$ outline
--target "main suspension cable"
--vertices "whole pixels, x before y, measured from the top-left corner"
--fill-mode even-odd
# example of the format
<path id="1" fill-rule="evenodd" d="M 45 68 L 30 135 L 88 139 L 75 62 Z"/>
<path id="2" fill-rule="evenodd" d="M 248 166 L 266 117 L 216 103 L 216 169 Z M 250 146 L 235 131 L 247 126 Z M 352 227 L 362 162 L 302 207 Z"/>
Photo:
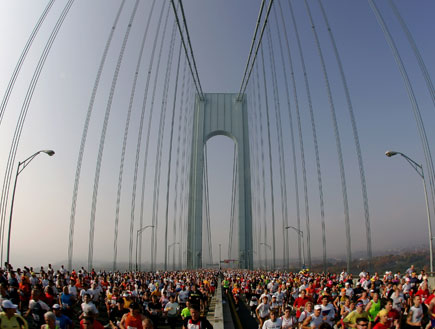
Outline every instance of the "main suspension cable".
<path id="1" fill-rule="evenodd" d="M 261 3 L 256 25 L 253 38 L 251 44 L 247 61 L 242 81 L 241 86 L 238 97 L 240 97 L 240 96 L 242 92 L 242 88 L 244 84 L 247 74 L 249 68 L 250 60 L 252 56 L 253 50 L 255 43 L 258 31 L 260 24 L 263 11 L 266 0 L 262 0 L 262 3 Z"/>
<path id="2" fill-rule="evenodd" d="M 250 69 L 249 69 L 247 77 L 245 80 L 245 84 L 243 85 L 242 83 L 241 88 L 240 87 L 241 92 L 239 92 L 238 99 L 240 99 L 241 95 L 246 92 L 245 91 L 249 82 L 250 76 L 251 76 L 258 53 L 258 51 L 260 48 L 265 29 L 267 25 L 268 19 L 274 0 L 270 0 L 266 13 L 259 39 L 254 55 L 254 57 L 251 63 Z"/>
<path id="3" fill-rule="evenodd" d="M 175 19 L 179 32 L 181 40 L 189 66 L 195 86 L 196 89 L 202 100 L 204 98 L 203 95 L 202 89 L 199 81 L 199 77 L 197 72 L 197 70 L 195 75 L 195 73 L 190 60 L 185 42 L 183 33 L 179 20 L 176 7 L 175 8 L 174 0 L 171 0 L 172 7 L 174 11 Z M 186 30 L 186 33 L 188 37 L 189 43 L 190 45 L 190 38 L 188 33 L 187 26 L 184 26 Z M 194 60 L 192 48 L 191 50 L 190 48 L 192 56 L 192 60 L 194 63 L 195 69 L 196 65 Z M 179 4 L 182 8 L 182 4 L 181 0 L 179 0 Z M 183 19 L 184 17 L 184 10 L 183 12 Z"/>

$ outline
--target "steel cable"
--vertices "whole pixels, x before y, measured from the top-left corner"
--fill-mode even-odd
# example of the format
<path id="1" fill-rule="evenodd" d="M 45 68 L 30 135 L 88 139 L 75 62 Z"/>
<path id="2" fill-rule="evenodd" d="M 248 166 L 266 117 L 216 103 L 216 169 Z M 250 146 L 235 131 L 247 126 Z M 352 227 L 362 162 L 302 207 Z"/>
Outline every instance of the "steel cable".
<path id="1" fill-rule="evenodd" d="M 432 196 L 434 199 L 434 170 L 432 157 L 428 142 L 426 133 L 420 110 L 417 101 L 414 91 L 405 67 L 394 41 L 389 31 L 381 14 L 373 0 L 368 0 L 382 30 L 389 46 L 393 53 L 394 58 L 404 81 L 408 96 L 410 100 L 417 127 L 421 141 L 425 158 L 428 175 Z"/>
<path id="2" fill-rule="evenodd" d="M 105 45 L 105 48 L 102 55 L 97 73 L 92 92 L 85 120 L 80 146 L 76 168 L 71 209 L 70 218 L 69 247 L 68 245 L 68 269 L 72 271 L 72 262 L 74 238 L 75 220 L 76 209 L 81 170 L 84 152 L 90 120 L 92 113 L 96 95 L 98 89 L 101 76 L 104 66 L 108 51 L 110 47 L 113 36 L 117 26 L 118 21 L 126 1 L 124 0 L 121 3 L 114 21 L 111 27 L 109 35 Z"/>
<path id="3" fill-rule="evenodd" d="M 251 44 L 247 61 L 240 89 L 238 96 L 239 99 L 241 95 L 242 88 L 244 84 L 248 70 L 253 50 L 255 44 L 256 38 L 260 24 L 263 11 L 266 0 L 263 0 L 260 6 L 259 14 L 258 14 L 256 26 L 254 31 L 254 35 Z"/>
<path id="4" fill-rule="evenodd" d="M 151 19 L 153 13 L 156 0 L 153 0 L 149 13 L 145 30 L 143 36 L 140 48 L 140 52 L 138 58 L 135 70 L 132 88 L 131 89 L 130 98 L 126 121 L 124 131 L 122 148 L 121 153 L 121 157 L 120 166 L 118 178 L 117 199 L 116 203 L 114 241 L 114 250 L 113 263 L 112 270 L 115 271 L 117 263 L 117 248 L 118 238 L 119 216 L 123 174 L 125 155 L 129 130 L 131 116 L 134 98 L 135 98 L 136 87 L 140 69 L 146 40 Z M 139 229 L 143 227 L 143 222 L 141 221 L 139 225 Z M 136 250 L 138 246 L 138 241 L 136 241 Z"/>
<path id="5" fill-rule="evenodd" d="M 306 68 L 303 51 L 294 13 L 293 8 L 290 1 L 288 1 L 289 6 L 294 30 L 298 47 L 298 50 L 304 77 L 305 87 L 307 98 L 312 130 L 315 153 L 317 173 L 318 184 L 319 188 L 320 208 L 321 213 L 322 233 L 323 252 L 324 258 L 324 262 L 326 262 L 326 236 L 325 229 L 324 212 L 323 189 L 321 172 L 319 150 L 317 136 L 317 132 L 312 102 L 311 91 L 308 79 L 308 74 Z M 281 16 L 283 21 L 287 47 L 287 51 L 291 56 L 290 49 L 288 43 L 288 38 L 286 30 L 285 23 L 282 13 L 282 9 L 280 6 L 281 12 Z M 296 85 L 294 80 L 293 85 L 294 86 L 293 91 L 295 94 L 295 87 Z M 300 234 L 297 236 L 300 242 Z M 300 226 L 297 228 L 300 229 Z"/>
<path id="6" fill-rule="evenodd" d="M 347 272 L 350 273 L 351 253 L 351 238 L 350 234 L 349 211 L 347 191 L 343 157 L 340 137 L 336 115 L 330 84 L 322 51 L 317 33 L 311 13 L 307 0 L 304 0 L 315 41 L 324 77 L 333 124 L 334 132 L 335 137 L 339 163 L 343 201 L 345 220 L 346 248 L 347 268 Z"/>
<path id="7" fill-rule="evenodd" d="M 159 36 L 163 14 L 167 2 L 163 2 L 159 17 L 157 30 L 153 44 L 153 50 L 151 55 L 144 95 L 142 103 L 142 109 L 137 143 L 133 185 L 132 194 L 132 199 L 131 218 L 134 222 L 135 205 L 139 159 L 142 139 L 144 118 L 148 96 L 148 92 L 152 71 L 157 43 Z M 141 191 L 140 222 L 143 222 L 144 210 L 145 190 L 146 184 L 149 144 L 152 120 L 154 109 L 155 96 L 157 87 L 157 83 L 159 76 L 160 66 L 162 55 L 163 47 L 167 29 L 167 25 L 170 9 L 170 7 L 168 7 L 166 14 L 161 40 L 158 57 L 153 84 L 152 96 L 149 108 L 150 108 L 147 130 L 146 142 L 144 156 L 144 160 L 142 180 Z M 139 240 L 139 271 L 142 260 L 142 239 Z"/>
<path id="8" fill-rule="evenodd" d="M 19 74 L 25 59 L 30 48 L 38 32 L 53 4 L 56 0 L 50 0 L 46 6 L 40 17 L 37 22 L 32 31 L 21 54 L 15 67 L 2 100 L 0 107 L 0 127 L 9 99 L 10 95 L 15 85 L 16 80 Z"/>
<path id="9" fill-rule="evenodd" d="M 172 28 L 172 34 L 166 69 L 162 99 L 162 108 L 160 114 L 158 138 L 155 167 L 155 174 L 153 200 L 153 206 L 152 221 L 154 226 L 153 230 L 151 251 L 152 255 L 151 259 L 152 261 L 152 271 L 155 271 L 156 266 L 157 244 L 158 221 L 159 203 L 160 185 L 161 163 L 166 118 L 166 114 L 168 98 L 169 86 L 174 50 L 176 25 L 175 26 L 175 21 Z"/>
<path id="10" fill-rule="evenodd" d="M 272 40 L 270 25 L 267 30 L 268 45 L 269 51 L 270 62 L 272 77 L 272 85 L 274 102 L 275 114 L 275 119 L 277 132 L 278 142 L 278 153 L 279 157 L 280 177 L 281 203 L 282 223 L 283 251 L 283 255 L 284 261 L 286 258 L 286 233 L 285 235 L 288 219 L 287 195 L 286 178 L 284 159 L 283 134 L 282 131 L 281 109 L 278 90 L 278 81 L 276 71 L 276 66 Z"/>
<path id="11" fill-rule="evenodd" d="M 69 0 L 63 9 L 53 29 L 41 55 L 36 68 L 34 72 L 23 102 L 15 130 L 10 150 L 3 183 L 2 194 L 2 203 L 0 204 L 1 216 L 2 214 L 1 223 L 3 223 L 1 228 L 2 232 L 1 233 L 1 257 L 3 257 L 3 245 L 4 239 L 5 219 L 12 173 L 14 163 L 22 131 L 32 98 L 41 73 L 56 37 L 70 9 L 74 2 L 74 0 Z"/>
<path id="12" fill-rule="evenodd" d="M 179 48 L 177 65 L 175 82 L 173 102 L 171 121 L 170 127 L 171 127 L 170 133 L 169 150 L 169 154 L 167 178 L 166 204 L 165 219 L 165 255 L 164 268 L 167 272 L 168 254 L 168 237 L 169 215 L 169 204 L 170 192 L 171 170 L 172 151 L 173 141 L 173 136 L 175 119 L 175 115 L 177 96 L 179 75 L 181 55 L 182 46 L 180 42 L 180 48 Z"/>
<path id="13" fill-rule="evenodd" d="M 137 10 L 139 4 L 139 0 L 136 0 L 133 10 L 130 17 L 128 27 L 127 27 L 119 54 L 111 85 L 109 96 L 107 103 L 106 108 L 102 130 L 100 138 L 99 148 L 96 167 L 92 200 L 90 224 L 89 241 L 88 264 L 88 269 L 91 270 L 93 265 L 93 256 L 94 234 L 95 226 L 96 208 L 98 195 L 99 181 L 103 154 L 107 129 L 111 111 L 113 99 L 116 88 L 119 73 L 130 32 Z M 130 240 L 130 250 L 132 250 L 133 240 Z M 131 259 L 129 259 L 130 263 Z"/>
<path id="14" fill-rule="evenodd" d="M 186 64 L 187 60 L 184 57 L 183 69 L 183 73 L 180 103 L 181 104 L 179 112 L 178 121 L 177 137 L 176 156 L 175 174 L 174 203 L 173 229 L 173 242 L 179 241 L 179 250 L 181 250 L 181 238 L 177 240 L 177 227 L 178 203 L 179 195 L 178 191 L 179 181 L 180 161 L 180 150 L 181 134 L 182 120 L 182 116 L 185 111 L 184 106 L 185 98 L 186 76 Z M 176 269 L 175 264 L 175 248 L 173 248 L 173 267 L 172 271 Z"/>
<path id="15" fill-rule="evenodd" d="M 350 117 L 358 161 L 362 191 L 364 209 L 366 230 L 367 248 L 367 256 L 369 260 L 370 268 L 372 267 L 372 248 L 371 237 L 370 220 L 368 200 L 364 167 L 358 131 L 352 103 L 348 86 L 344 72 L 344 70 L 341 59 L 339 55 L 337 46 L 323 5 L 320 0 L 318 2 L 325 22 L 337 62 L 339 68 L 340 74 L 344 89 Z M 324 255 L 324 264 L 326 261 L 326 255 Z M 324 268 L 325 272 L 326 268 Z"/>
<path id="16" fill-rule="evenodd" d="M 248 75 L 245 81 L 245 85 L 243 86 L 242 84 L 241 89 L 240 95 L 244 93 L 249 82 L 250 77 L 256 60 L 259 48 L 260 48 L 265 29 L 267 25 L 269 15 L 272 7 L 273 1 L 274 0 L 270 0 L 266 13 L 259 39 L 254 55 Z"/>
<path id="17" fill-rule="evenodd" d="M 275 222 L 274 195 L 273 173 L 272 150 L 271 143 L 270 120 L 269 112 L 268 95 L 265 67 L 264 60 L 263 48 L 261 45 L 261 55 L 262 65 L 263 79 L 265 98 L 265 105 L 267 128 L 268 143 L 269 159 L 269 173 L 270 177 L 271 197 L 271 208 L 272 230 L 272 268 L 275 269 L 276 267 L 276 255 Z"/>

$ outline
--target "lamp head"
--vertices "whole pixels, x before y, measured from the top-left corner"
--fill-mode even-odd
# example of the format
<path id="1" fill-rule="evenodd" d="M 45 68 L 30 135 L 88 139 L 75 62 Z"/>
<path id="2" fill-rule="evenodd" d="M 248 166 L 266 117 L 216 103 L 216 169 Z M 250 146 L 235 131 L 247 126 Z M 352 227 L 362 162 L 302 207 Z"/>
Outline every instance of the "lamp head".
<path id="1" fill-rule="evenodd" d="M 50 156 L 52 156 L 56 153 L 52 150 L 42 150 L 41 152 L 45 153 Z"/>
<path id="2" fill-rule="evenodd" d="M 397 155 L 398 153 L 399 152 L 391 151 L 386 151 L 385 154 L 387 157 L 391 157 Z"/>

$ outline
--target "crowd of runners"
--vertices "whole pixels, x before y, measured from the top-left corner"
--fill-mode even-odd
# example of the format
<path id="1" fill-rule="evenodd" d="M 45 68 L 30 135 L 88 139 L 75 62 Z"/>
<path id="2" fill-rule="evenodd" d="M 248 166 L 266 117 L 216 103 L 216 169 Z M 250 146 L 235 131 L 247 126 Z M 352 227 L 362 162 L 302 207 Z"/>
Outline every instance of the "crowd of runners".
<path id="1" fill-rule="evenodd" d="M 337 329 L 400 329 L 424 329 L 435 328 L 435 292 L 430 289 L 425 271 L 418 271 L 412 266 L 403 273 L 370 274 L 363 270 L 356 279 L 344 271 L 338 274 L 312 273 L 307 270 L 296 273 L 277 271 L 272 272 L 237 270 L 207 270 L 164 272 L 125 272 L 87 271 L 83 268 L 77 271 L 68 272 L 63 266 L 55 270 L 51 265 L 36 269 L 29 267 L 15 269 L 10 265 L 0 269 L 0 329 L 104 329 L 132 329 L 169 328 L 204 329 L 213 328 L 206 316 L 210 301 L 220 280 L 225 298 L 233 298 L 236 312 L 240 310 L 240 306 L 247 307 L 258 328 Z"/>
<path id="2" fill-rule="evenodd" d="M 152 273 L 148 272 L 125 272 L 87 271 L 83 268 L 69 272 L 62 266 L 56 270 L 49 264 L 47 268 L 41 267 L 37 269 L 29 267 L 15 269 L 9 266 L 0 270 L 0 303 L 3 311 L 0 315 L 0 329 L 71 329 L 75 328 L 86 329 L 155 329 L 161 327 L 170 328 L 203 329 L 214 328 L 204 316 L 208 309 L 210 298 L 214 294 L 217 283 L 218 270 L 205 270 Z"/>
<path id="3" fill-rule="evenodd" d="M 269 329 L 291 328 L 308 329 L 346 329 L 350 328 L 363 329 L 387 329 L 391 328 L 416 329 L 435 328 L 435 291 L 430 289 L 427 275 L 423 270 L 418 273 L 412 265 L 403 273 L 393 273 L 389 271 L 384 274 L 361 272 L 358 277 L 354 278 L 344 270 L 339 274 L 327 273 L 329 274 L 311 273 L 306 270 L 299 273 L 248 271 L 232 271 L 224 272 L 223 289 L 233 296 L 236 306 L 242 299 L 249 306 L 251 317 L 258 319 L 259 328 Z"/>

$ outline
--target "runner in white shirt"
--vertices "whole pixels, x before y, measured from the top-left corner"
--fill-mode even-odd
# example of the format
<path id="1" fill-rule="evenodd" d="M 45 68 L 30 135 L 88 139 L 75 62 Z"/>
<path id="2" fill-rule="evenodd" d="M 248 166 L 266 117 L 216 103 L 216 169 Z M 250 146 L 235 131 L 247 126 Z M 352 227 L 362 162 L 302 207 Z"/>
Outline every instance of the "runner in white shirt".
<path id="1" fill-rule="evenodd" d="M 295 317 L 296 316 L 291 315 L 291 307 L 289 306 L 287 306 L 284 311 L 284 315 L 280 317 L 280 318 L 282 322 L 282 329 L 288 329 L 297 327 L 298 323 Z"/>
<path id="2" fill-rule="evenodd" d="M 270 314 L 270 319 L 266 320 L 263 325 L 262 328 L 263 329 L 281 329 L 282 327 L 282 322 L 281 318 L 278 318 L 277 315 L 276 311 L 271 311 Z"/>
<path id="3" fill-rule="evenodd" d="M 305 329 L 318 329 L 323 322 L 323 317 L 321 314 L 321 308 L 323 308 L 319 305 L 316 305 L 314 308 L 314 312 L 312 315 L 305 319 L 302 325 L 302 328 Z"/>
<path id="4" fill-rule="evenodd" d="M 261 329 L 264 323 L 267 319 L 269 317 L 270 309 L 267 296 L 263 296 L 262 298 L 262 302 L 257 306 L 256 311 L 257 317 L 260 322 Z"/>

